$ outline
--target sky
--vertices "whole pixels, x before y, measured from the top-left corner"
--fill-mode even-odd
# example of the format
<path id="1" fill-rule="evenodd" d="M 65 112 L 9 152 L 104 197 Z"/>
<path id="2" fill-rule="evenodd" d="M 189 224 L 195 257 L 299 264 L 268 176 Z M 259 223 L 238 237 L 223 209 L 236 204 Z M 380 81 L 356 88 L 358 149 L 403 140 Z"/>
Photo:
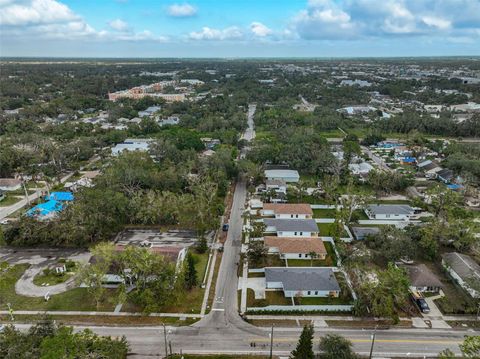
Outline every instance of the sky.
<path id="1" fill-rule="evenodd" d="M 194 1 L 140 0 L 0 0 L 0 56 L 63 57 L 172 57 L 205 58 L 268 57 L 380 57 L 403 56 L 480 56 L 480 0 L 198 0 Z"/>

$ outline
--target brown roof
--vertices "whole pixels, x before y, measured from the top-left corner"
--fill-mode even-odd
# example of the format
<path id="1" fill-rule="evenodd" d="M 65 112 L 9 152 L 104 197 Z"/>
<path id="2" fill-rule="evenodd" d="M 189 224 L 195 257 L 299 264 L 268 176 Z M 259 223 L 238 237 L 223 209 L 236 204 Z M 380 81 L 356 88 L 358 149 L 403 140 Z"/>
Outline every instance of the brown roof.
<path id="1" fill-rule="evenodd" d="M 434 273 L 424 264 L 419 264 L 417 265 L 402 265 L 401 267 L 405 269 L 409 277 L 412 286 L 419 287 L 443 287 L 443 285 Z"/>
<path id="2" fill-rule="evenodd" d="M 312 207 L 308 204 L 293 204 L 289 203 L 285 204 L 267 203 L 266 202 L 263 206 L 264 211 L 265 210 L 272 210 L 277 214 L 306 214 L 313 215 Z"/>
<path id="3" fill-rule="evenodd" d="M 266 247 L 273 247 L 277 248 L 282 253 L 302 253 L 307 254 L 312 251 L 318 254 L 327 254 L 327 252 L 323 242 L 320 238 L 316 237 L 281 237 L 268 236 L 264 237 Z"/>
<path id="4" fill-rule="evenodd" d="M 5 187 L 11 187 L 16 186 L 20 184 L 21 184 L 21 180 L 13 178 L 0 178 L 0 186 Z"/>

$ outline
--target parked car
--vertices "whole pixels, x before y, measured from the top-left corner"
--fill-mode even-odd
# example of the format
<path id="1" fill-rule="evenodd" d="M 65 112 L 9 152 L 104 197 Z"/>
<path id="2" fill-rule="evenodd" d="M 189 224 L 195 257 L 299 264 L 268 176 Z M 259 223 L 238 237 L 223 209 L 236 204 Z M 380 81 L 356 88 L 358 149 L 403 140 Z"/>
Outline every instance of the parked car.
<path id="1" fill-rule="evenodd" d="M 427 314 L 430 312 L 430 309 L 425 299 L 426 298 L 421 297 L 421 296 L 413 294 L 412 297 L 413 302 L 415 303 L 422 313 Z"/>
<path id="2" fill-rule="evenodd" d="M 222 229 L 224 232 L 228 231 L 229 227 L 229 224 L 223 224 Z"/>

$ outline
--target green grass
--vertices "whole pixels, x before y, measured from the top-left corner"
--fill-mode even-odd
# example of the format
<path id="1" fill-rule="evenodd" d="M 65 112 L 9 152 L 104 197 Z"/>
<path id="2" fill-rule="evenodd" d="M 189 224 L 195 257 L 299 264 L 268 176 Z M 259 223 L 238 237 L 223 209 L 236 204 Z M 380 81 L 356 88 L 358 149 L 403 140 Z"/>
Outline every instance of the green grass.
<path id="1" fill-rule="evenodd" d="M 202 254 L 192 253 L 195 261 L 195 267 L 197 271 L 197 279 L 198 285 L 190 290 L 182 290 L 181 293 L 177 293 L 178 297 L 176 302 L 172 304 L 164 306 L 158 309 L 160 312 L 171 313 L 200 313 L 204 295 L 205 293 L 205 289 L 200 287 L 202 282 L 208 260 L 208 252 Z M 143 308 L 139 307 L 133 303 L 127 301 L 122 308 L 122 312 L 142 312 Z"/>
<path id="2" fill-rule="evenodd" d="M 333 266 L 337 266 L 337 259 L 334 248 L 332 243 L 324 241 L 324 244 L 327 251 L 327 256 L 331 258 L 332 258 L 332 264 Z"/>
<path id="3" fill-rule="evenodd" d="M 285 260 L 281 259 L 278 254 L 269 254 L 264 262 L 257 265 L 254 265 L 250 263 L 250 268 L 255 268 L 274 267 L 285 267 Z"/>
<path id="4" fill-rule="evenodd" d="M 299 298 L 295 298 L 295 301 L 296 305 L 346 305 L 351 304 L 351 300 L 345 300 L 344 298 L 340 297 L 297 297 Z"/>
<path id="5" fill-rule="evenodd" d="M 22 197 L 18 196 L 19 197 L 9 194 L 7 194 L 4 199 L 0 201 L 0 207 L 6 207 L 12 205 L 16 203 L 22 199 Z"/>
<path id="6" fill-rule="evenodd" d="M 317 225 L 319 229 L 320 234 L 318 235 L 323 236 L 332 237 L 334 236 L 335 228 L 335 223 L 317 223 Z M 348 237 L 348 234 L 345 229 L 342 229 L 342 233 L 340 234 L 342 238 Z"/>
<path id="7" fill-rule="evenodd" d="M 326 260 L 316 259 L 312 261 L 308 259 L 288 259 L 288 266 L 291 267 L 328 267 L 333 266 L 334 261 L 332 257 L 328 255 L 327 255 L 325 259 Z"/>
<path id="8" fill-rule="evenodd" d="M 86 288 L 76 288 L 63 293 L 51 296 L 50 300 L 47 303 L 43 298 L 29 297 L 17 295 L 15 291 L 15 284 L 29 266 L 27 263 L 10 267 L 0 275 L 0 308 L 3 310 L 8 310 L 7 303 L 11 304 L 13 310 L 65 310 L 88 311 L 93 311 L 97 310 L 96 304 L 91 295 L 89 295 Z M 109 290 L 110 294 L 104 302 L 100 304 L 98 310 L 103 311 L 113 311 L 115 304 L 115 290 Z"/>
<path id="9" fill-rule="evenodd" d="M 34 284 L 38 286 L 42 286 L 44 284 L 51 285 L 49 286 L 59 284 L 64 282 L 73 276 L 73 274 L 71 273 L 61 273 L 63 274 L 50 273 L 48 274 L 40 273 L 34 277 L 33 282 Z"/>
<path id="10" fill-rule="evenodd" d="M 359 209 L 355 209 L 357 210 L 354 210 L 352 217 L 356 218 L 358 220 L 367 220 L 369 219 L 364 210 Z"/>
<path id="11" fill-rule="evenodd" d="M 270 305 L 292 305 L 291 299 L 285 297 L 283 291 L 266 291 L 265 293 L 266 299 L 255 299 L 254 295 L 254 291 L 251 289 L 247 289 L 247 307 L 264 307 Z"/>
<path id="12" fill-rule="evenodd" d="M 313 217 L 316 218 L 335 218 L 336 214 L 336 209 L 313 209 Z"/>

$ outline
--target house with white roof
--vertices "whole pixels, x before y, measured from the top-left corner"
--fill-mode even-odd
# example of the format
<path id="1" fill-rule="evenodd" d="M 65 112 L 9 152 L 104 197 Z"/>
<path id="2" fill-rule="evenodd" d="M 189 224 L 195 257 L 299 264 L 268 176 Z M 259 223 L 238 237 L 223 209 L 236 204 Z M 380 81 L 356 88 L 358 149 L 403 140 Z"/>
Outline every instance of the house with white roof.
<path id="1" fill-rule="evenodd" d="M 282 180 L 286 182 L 287 183 L 295 183 L 299 181 L 300 177 L 299 173 L 295 170 L 285 169 L 269 169 L 264 171 L 267 180 Z"/>
<path id="2" fill-rule="evenodd" d="M 370 219 L 381 220 L 398 220 L 409 221 L 412 216 L 413 218 L 415 211 L 412 207 L 408 205 L 394 204 L 370 204 L 365 208 L 365 212 Z"/>

